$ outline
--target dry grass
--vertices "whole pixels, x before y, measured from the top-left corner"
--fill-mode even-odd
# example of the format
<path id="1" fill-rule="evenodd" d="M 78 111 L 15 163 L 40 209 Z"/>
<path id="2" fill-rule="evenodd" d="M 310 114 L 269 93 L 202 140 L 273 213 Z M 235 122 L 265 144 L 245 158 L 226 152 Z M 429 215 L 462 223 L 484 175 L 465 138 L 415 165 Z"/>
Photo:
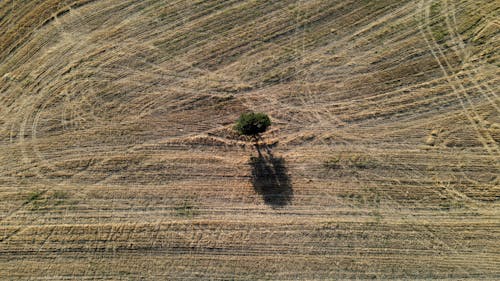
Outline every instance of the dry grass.
<path id="1" fill-rule="evenodd" d="M 66 279 L 231 280 L 446 279 L 494 280 L 500 278 L 499 146 L 500 132 L 498 0 L 345 1 L 130 1 L 4 1 L 0 3 L 0 274 L 2 280 Z M 274 123 L 271 131 L 263 137 L 271 149 L 258 151 L 231 131 L 234 120 L 246 109 L 269 113 Z"/>

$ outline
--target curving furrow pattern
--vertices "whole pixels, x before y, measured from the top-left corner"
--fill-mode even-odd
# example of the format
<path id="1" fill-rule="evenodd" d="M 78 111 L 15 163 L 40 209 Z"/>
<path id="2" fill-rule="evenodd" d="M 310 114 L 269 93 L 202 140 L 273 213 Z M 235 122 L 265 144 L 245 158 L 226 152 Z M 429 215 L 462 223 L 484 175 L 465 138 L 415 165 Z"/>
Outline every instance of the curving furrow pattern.
<path id="1" fill-rule="evenodd" d="M 273 1 L 50 0 L 46 1 L 6 1 L 0 1 L 0 203 L 0 276 L 10 279 L 113 279 L 188 280 L 475 279 L 493 280 L 500 275 L 499 266 L 500 131 L 498 1 L 491 0 Z M 269 148 L 257 150 L 231 129 L 240 113 L 251 110 L 269 113 L 274 125 L 263 137 Z"/>

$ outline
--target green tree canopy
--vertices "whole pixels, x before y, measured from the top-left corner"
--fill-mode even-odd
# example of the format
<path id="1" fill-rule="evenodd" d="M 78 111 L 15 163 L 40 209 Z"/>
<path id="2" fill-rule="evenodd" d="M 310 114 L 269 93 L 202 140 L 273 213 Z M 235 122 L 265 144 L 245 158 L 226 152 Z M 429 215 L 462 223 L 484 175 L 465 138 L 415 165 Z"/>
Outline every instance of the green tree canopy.
<path id="1" fill-rule="evenodd" d="M 263 113 L 259 113 L 252 112 L 248 113 L 243 113 L 236 122 L 235 128 L 237 132 L 243 135 L 255 136 L 266 131 L 267 128 L 271 125 L 271 121 L 269 117 Z"/>

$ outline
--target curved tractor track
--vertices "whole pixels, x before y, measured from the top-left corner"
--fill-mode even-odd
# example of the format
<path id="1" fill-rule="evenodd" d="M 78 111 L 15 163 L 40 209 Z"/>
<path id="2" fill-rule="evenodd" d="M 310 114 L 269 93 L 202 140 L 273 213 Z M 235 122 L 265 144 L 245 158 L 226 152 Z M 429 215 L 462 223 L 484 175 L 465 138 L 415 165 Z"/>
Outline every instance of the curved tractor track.
<path id="1" fill-rule="evenodd" d="M 0 1 L 0 240 L 0 279 L 13 280 L 124 279 L 165 280 L 310 280 L 389 279 L 490 280 L 499 279 L 500 193 L 499 2 L 494 0 L 272 1 L 49 0 L 17 1 Z M 233 123 L 241 113 L 250 110 L 268 113 L 274 123 L 257 147 L 233 133 Z"/>

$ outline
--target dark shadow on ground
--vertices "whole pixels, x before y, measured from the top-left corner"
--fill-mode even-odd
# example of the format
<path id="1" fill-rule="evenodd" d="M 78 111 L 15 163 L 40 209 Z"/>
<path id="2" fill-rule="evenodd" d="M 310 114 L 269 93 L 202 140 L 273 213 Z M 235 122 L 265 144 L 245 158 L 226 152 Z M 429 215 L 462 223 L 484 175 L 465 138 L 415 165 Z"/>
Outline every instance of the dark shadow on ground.
<path id="1" fill-rule="evenodd" d="M 274 208 L 283 207 L 291 202 L 293 195 L 293 191 L 290 179 L 285 163 L 285 160 L 281 157 L 274 157 L 271 151 L 267 146 L 262 148 L 257 145 L 256 146 L 258 153 L 258 157 L 251 157 L 250 162 L 252 169 L 252 181 L 255 191 L 263 197 L 264 203 Z M 263 149 L 265 153 L 261 153 Z"/>

